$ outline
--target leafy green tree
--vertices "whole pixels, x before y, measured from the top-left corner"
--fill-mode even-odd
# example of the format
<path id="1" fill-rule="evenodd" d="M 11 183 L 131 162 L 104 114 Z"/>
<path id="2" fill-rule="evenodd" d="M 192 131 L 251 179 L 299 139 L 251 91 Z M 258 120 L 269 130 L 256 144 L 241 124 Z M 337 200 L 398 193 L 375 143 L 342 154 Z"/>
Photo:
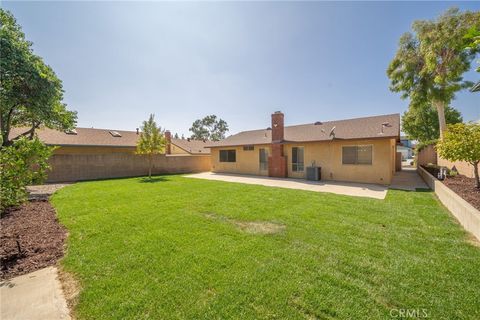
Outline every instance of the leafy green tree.
<path id="1" fill-rule="evenodd" d="M 189 130 L 192 132 L 191 138 L 198 140 L 208 140 L 217 141 L 225 138 L 225 135 L 228 130 L 228 124 L 223 120 L 219 118 L 217 121 L 217 115 L 209 115 L 201 119 L 199 119 L 194 122 Z"/>
<path id="2" fill-rule="evenodd" d="M 402 98 L 410 98 L 410 107 L 423 105 L 428 103 L 436 108 L 438 114 L 441 138 L 446 126 L 444 111 L 459 90 L 470 87 L 472 83 L 463 79 L 462 75 L 471 69 L 471 62 L 480 50 L 480 46 L 477 44 L 467 48 L 465 36 L 473 27 L 480 29 L 480 12 L 460 12 L 456 7 L 448 10 L 435 21 L 415 21 L 412 26 L 413 33 L 407 32 L 400 38 L 398 51 L 387 69 L 387 74 L 391 81 L 390 89 L 395 92 L 402 92 Z"/>
<path id="3" fill-rule="evenodd" d="M 476 47 L 480 46 L 480 30 L 477 26 L 473 26 L 473 27 L 469 29 L 467 33 L 464 37 L 465 43 L 465 49 L 469 50 Z M 477 72 L 480 72 L 480 67 L 479 65 L 476 69 Z M 477 60 L 478 63 L 480 63 L 480 60 Z"/>
<path id="4" fill-rule="evenodd" d="M 410 139 L 416 140 L 422 143 L 430 142 L 438 139 L 440 135 L 439 132 L 439 127 L 438 114 L 436 110 L 428 105 L 424 105 L 420 106 L 412 106 L 402 115 L 402 131 L 406 133 Z M 447 106 L 445 109 L 445 117 L 447 124 L 462 123 L 462 118 L 460 112 L 451 107 Z"/>
<path id="5" fill-rule="evenodd" d="M 464 161 L 470 163 L 474 168 L 474 173 L 476 184 L 476 188 L 480 188 L 480 182 L 478 168 L 480 160 L 480 124 L 472 123 L 464 124 L 463 122 L 458 124 L 450 125 L 443 138 L 437 145 L 437 149 L 438 153 L 441 157 L 450 161 Z"/>
<path id="6" fill-rule="evenodd" d="M 155 123 L 154 116 L 155 115 L 151 114 L 148 121 L 144 121 L 142 126 L 139 140 L 137 144 L 137 154 L 146 155 L 148 159 L 149 167 L 148 177 L 151 179 L 151 175 L 153 164 L 153 156 L 156 154 L 160 154 L 165 152 L 165 148 L 166 142 L 165 138 L 164 133 L 160 127 Z"/>
<path id="7" fill-rule="evenodd" d="M 47 170 L 50 168 L 48 161 L 55 147 L 49 147 L 44 144 L 36 137 L 30 140 L 25 137 L 21 137 L 13 142 L 10 146 L 0 148 L 0 211 L 2 212 L 10 207 L 19 205 L 27 199 L 26 185 L 41 183 L 46 177 Z"/>
<path id="8" fill-rule="evenodd" d="M 51 68 L 43 62 L 41 58 L 33 53 L 32 43 L 26 40 L 24 34 L 12 14 L 4 9 L 0 9 L 0 129 L 2 146 L 10 145 L 15 138 L 9 139 L 10 129 L 15 126 L 24 126 L 29 128 L 21 136 L 33 138 L 35 130 L 42 125 L 54 129 L 65 130 L 73 128 L 76 122 L 76 113 L 68 110 L 63 102 L 63 90 L 62 83 Z"/>

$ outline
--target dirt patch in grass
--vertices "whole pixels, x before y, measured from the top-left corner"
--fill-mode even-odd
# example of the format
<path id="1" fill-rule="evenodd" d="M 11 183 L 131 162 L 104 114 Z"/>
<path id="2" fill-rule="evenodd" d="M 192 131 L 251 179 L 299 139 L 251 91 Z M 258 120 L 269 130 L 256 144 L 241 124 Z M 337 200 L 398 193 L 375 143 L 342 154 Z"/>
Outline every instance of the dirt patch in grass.
<path id="1" fill-rule="evenodd" d="M 286 226 L 282 224 L 275 223 L 267 221 L 243 221 L 229 218 L 211 213 L 205 214 L 205 216 L 209 219 L 222 221 L 231 224 L 235 226 L 240 230 L 247 233 L 254 234 L 274 234 L 279 233 L 285 230 Z"/>
<path id="2" fill-rule="evenodd" d="M 234 221 L 233 223 L 243 231 L 248 233 L 257 234 L 273 234 L 278 233 L 284 230 L 286 226 L 278 224 L 269 222 L 252 222 Z"/>
<path id="3" fill-rule="evenodd" d="M 63 291 L 68 307 L 70 311 L 70 315 L 72 319 L 77 319 L 72 312 L 77 304 L 79 296 L 81 289 L 79 281 L 75 278 L 73 274 L 64 270 L 61 266 L 58 266 L 58 273 L 59 279 L 61 283 Z"/>
<path id="4" fill-rule="evenodd" d="M 1 231 L 0 240 L 0 258 L 1 262 L 0 275 L 0 279 L 7 279 L 24 274 L 49 266 L 53 265 L 64 255 L 64 243 L 67 233 L 65 228 L 59 224 L 55 211 L 48 201 L 30 201 L 15 209 L 11 209 L 0 217 L 0 227 Z"/>

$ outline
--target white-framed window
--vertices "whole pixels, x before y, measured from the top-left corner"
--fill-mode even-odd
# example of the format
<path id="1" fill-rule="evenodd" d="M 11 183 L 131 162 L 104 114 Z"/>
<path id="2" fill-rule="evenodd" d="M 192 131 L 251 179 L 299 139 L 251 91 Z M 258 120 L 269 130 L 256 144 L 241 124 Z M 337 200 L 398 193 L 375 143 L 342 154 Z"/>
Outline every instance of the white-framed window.
<path id="1" fill-rule="evenodd" d="M 356 146 L 342 146 L 342 164 L 353 165 L 371 165 L 373 158 L 373 145 L 358 145 Z"/>
<path id="2" fill-rule="evenodd" d="M 295 172 L 303 172 L 304 170 L 304 147 L 292 147 L 292 171 Z"/>

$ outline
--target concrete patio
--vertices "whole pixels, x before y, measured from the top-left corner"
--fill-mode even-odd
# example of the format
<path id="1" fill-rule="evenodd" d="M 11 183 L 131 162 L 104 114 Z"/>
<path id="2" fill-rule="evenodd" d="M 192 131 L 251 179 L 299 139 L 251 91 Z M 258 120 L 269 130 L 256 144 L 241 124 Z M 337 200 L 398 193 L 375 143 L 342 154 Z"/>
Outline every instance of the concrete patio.
<path id="1" fill-rule="evenodd" d="M 377 199 L 384 199 L 387 193 L 388 187 L 380 185 L 372 184 L 346 182 L 328 181 L 309 181 L 300 179 L 282 178 L 278 178 L 221 173 L 205 172 L 201 173 L 187 175 L 184 177 L 231 182 L 259 185 L 292 189 L 304 190 L 318 192 L 324 192 L 350 196 L 367 197 Z"/>
<path id="2" fill-rule="evenodd" d="M 429 188 L 417 172 L 415 167 L 402 167 L 402 171 L 396 172 L 393 178 L 390 188 L 393 189 L 403 190 L 410 191 L 416 191 L 416 189 L 429 189 Z"/>

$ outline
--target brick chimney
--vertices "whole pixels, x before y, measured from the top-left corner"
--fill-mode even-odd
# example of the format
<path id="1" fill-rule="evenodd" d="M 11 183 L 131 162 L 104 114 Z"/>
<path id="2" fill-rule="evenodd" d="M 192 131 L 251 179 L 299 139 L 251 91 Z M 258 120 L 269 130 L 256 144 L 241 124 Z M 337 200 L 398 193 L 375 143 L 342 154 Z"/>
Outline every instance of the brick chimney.
<path id="1" fill-rule="evenodd" d="M 167 154 L 171 154 L 171 132 L 168 130 L 166 131 L 165 132 L 166 145 L 165 152 Z"/>
<path id="2" fill-rule="evenodd" d="M 284 139 L 284 115 L 281 111 L 277 111 L 271 115 L 272 133 L 272 142 L 282 142 Z"/>
<path id="3" fill-rule="evenodd" d="M 272 127 L 272 135 L 271 150 L 271 154 L 268 159 L 268 172 L 269 176 L 274 177 L 287 177 L 287 161 L 286 156 L 284 156 L 283 144 L 284 138 L 284 115 L 281 111 L 277 111 L 271 115 Z"/>

